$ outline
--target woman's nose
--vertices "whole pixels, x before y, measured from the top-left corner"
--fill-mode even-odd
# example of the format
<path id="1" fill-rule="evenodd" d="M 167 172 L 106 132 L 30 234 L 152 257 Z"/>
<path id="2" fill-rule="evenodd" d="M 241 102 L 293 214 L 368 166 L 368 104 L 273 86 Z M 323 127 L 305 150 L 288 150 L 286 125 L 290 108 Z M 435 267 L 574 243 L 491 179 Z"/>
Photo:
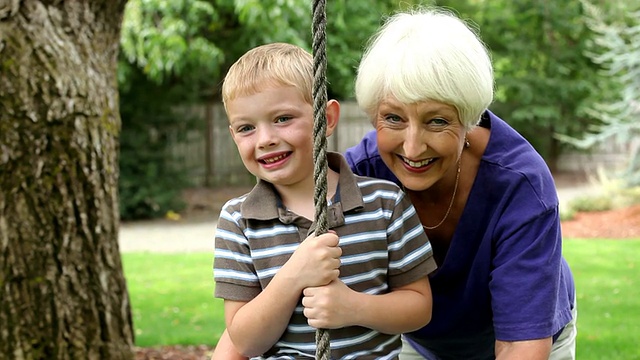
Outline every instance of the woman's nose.
<path id="1" fill-rule="evenodd" d="M 405 133 L 405 138 L 403 144 L 403 149 L 406 157 L 413 159 L 419 159 L 423 155 L 424 155 L 428 147 L 425 139 L 423 135 L 423 131 L 415 127 L 408 127 Z"/>

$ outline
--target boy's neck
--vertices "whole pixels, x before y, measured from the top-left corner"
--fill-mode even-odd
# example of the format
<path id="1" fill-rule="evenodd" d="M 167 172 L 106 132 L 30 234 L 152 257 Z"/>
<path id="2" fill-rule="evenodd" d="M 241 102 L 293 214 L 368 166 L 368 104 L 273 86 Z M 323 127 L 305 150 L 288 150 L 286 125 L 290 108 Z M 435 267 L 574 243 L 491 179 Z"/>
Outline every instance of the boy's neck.
<path id="1" fill-rule="evenodd" d="M 287 209 L 298 215 L 306 217 L 308 219 L 313 220 L 315 216 L 315 205 L 314 201 L 315 185 L 313 181 L 313 177 L 311 177 L 309 181 L 299 184 L 296 186 L 289 186 L 273 185 L 279 194 L 283 204 Z M 327 199 L 331 199 L 335 194 L 337 187 L 339 176 L 339 174 L 329 168 L 327 172 Z"/>

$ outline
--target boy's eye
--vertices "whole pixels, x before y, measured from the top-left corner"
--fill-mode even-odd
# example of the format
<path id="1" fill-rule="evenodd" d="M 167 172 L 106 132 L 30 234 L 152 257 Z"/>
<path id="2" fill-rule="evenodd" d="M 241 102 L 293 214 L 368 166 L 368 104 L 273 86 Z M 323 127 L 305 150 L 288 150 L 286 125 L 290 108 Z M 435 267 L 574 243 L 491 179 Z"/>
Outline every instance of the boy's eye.
<path id="1" fill-rule="evenodd" d="M 251 125 L 242 125 L 238 127 L 237 126 L 236 131 L 237 133 L 241 133 L 250 131 L 254 129 L 255 128 Z"/>
<path id="2" fill-rule="evenodd" d="M 280 123 L 285 122 L 291 119 L 291 117 L 289 116 L 279 116 L 281 117 L 277 117 L 275 121 L 276 123 Z"/>

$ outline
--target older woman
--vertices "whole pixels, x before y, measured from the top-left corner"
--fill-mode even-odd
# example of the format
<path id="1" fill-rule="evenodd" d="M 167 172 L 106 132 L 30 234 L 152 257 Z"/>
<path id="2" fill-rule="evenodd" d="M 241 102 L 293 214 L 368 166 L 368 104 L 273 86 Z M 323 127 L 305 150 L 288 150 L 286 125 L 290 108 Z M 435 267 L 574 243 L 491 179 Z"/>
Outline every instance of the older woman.
<path id="1" fill-rule="evenodd" d="M 575 359 L 576 313 L 574 284 L 571 272 L 561 253 L 562 247 L 557 195 L 553 179 L 544 161 L 530 144 L 505 122 L 487 110 L 493 98 L 493 72 L 488 52 L 472 29 L 453 14 L 433 8 L 411 13 L 401 13 L 391 17 L 374 37 L 359 66 L 356 87 L 357 102 L 368 114 L 375 128 L 358 145 L 345 152 L 354 173 L 392 180 L 403 187 L 410 198 L 430 239 L 439 269 L 430 276 L 434 304 L 432 321 L 420 330 L 406 334 L 400 359 Z M 237 357 L 225 333 L 214 356 L 217 360 Z"/>
<path id="2" fill-rule="evenodd" d="M 464 22 L 450 13 L 434 9 L 398 14 L 389 19 L 372 40 L 359 66 L 356 87 L 357 102 L 370 117 L 375 129 L 345 155 L 356 173 L 392 180 L 403 186 L 415 207 L 431 242 L 439 269 L 430 277 L 434 301 L 432 321 L 422 329 L 406 335 L 401 359 L 423 358 L 432 359 L 575 359 L 575 291 L 571 272 L 561 253 L 562 247 L 557 195 L 553 179 L 544 161 L 530 144 L 505 122 L 487 110 L 493 98 L 493 76 L 490 58 L 480 39 Z"/>

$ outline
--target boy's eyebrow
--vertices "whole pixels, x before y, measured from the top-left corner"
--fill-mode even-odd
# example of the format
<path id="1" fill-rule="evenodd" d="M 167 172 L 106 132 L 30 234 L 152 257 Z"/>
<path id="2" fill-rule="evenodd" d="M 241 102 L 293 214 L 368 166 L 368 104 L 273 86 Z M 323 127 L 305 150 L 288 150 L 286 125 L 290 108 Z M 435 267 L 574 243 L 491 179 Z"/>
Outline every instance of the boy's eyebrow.
<path id="1" fill-rule="evenodd" d="M 263 116 L 268 117 L 274 118 L 278 116 L 302 112 L 298 106 L 292 106 L 286 105 L 288 106 L 280 106 L 274 107 L 270 109 L 265 109 L 263 113 L 262 112 Z M 251 118 L 240 115 L 241 116 L 230 117 L 228 116 L 229 123 L 244 121 L 251 121 Z M 307 105 L 312 106 L 311 103 Z"/>

